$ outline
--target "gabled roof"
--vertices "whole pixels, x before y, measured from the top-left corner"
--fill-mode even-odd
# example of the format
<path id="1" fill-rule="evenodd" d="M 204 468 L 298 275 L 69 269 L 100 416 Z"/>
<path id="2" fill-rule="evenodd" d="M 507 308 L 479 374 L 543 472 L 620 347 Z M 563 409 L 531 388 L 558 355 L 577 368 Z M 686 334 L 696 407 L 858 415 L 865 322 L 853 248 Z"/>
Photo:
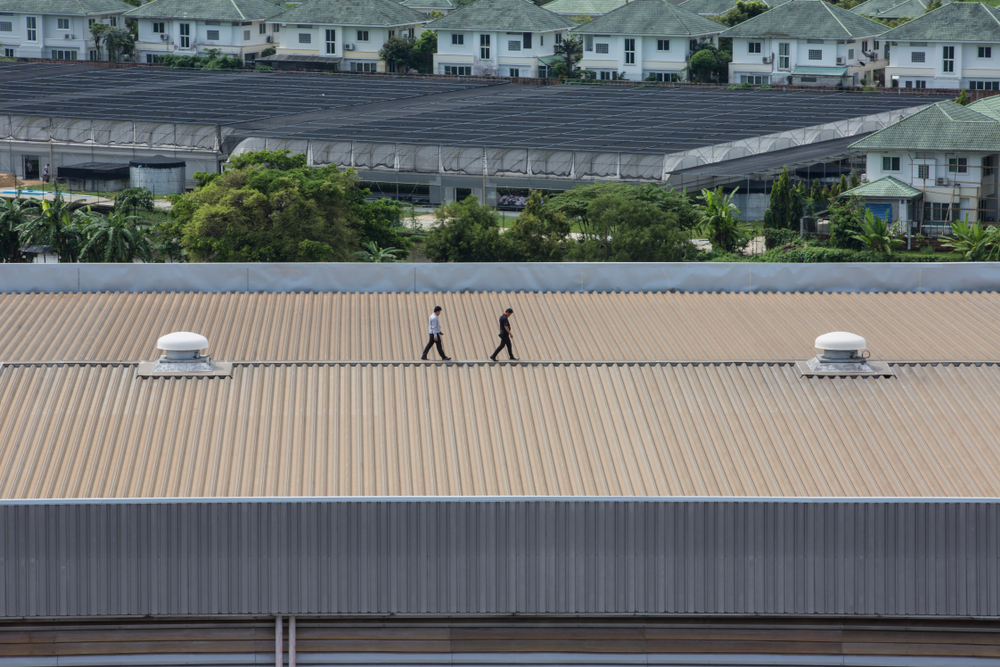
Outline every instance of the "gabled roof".
<path id="1" fill-rule="evenodd" d="M 852 8 L 849 11 L 858 15 L 871 16 L 881 18 L 894 19 L 903 17 L 914 18 L 924 15 L 931 0 L 869 0 Z M 956 0 L 941 0 L 942 5 L 949 4 Z"/>
<path id="2" fill-rule="evenodd" d="M 874 181 L 843 192 L 840 197 L 856 196 L 862 198 L 891 198 L 908 199 L 920 195 L 920 191 L 890 176 L 886 176 Z"/>
<path id="3" fill-rule="evenodd" d="M 403 0 L 400 4 L 407 7 L 417 9 L 430 9 L 453 10 L 458 7 L 457 3 L 453 0 Z"/>
<path id="4" fill-rule="evenodd" d="M 310 0 L 283 13 L 277 17 L 277 21 L 283 23 L 333 25 L 370 26 L 393 26 L 425 23 L 429 20 L 427 16 L 394 0 Z"/>
<path id="5" fill-rule="evenodd" d="M 546 9 L 555 13 L 567 16 L 598 16 L 606 14 L 625 5 L 627 0 L 555 0 L 542 6 Z"/>
<path id="6" fill-rule="evenodd" d="M 267 19 L 281 13 L 282 8 L 267 0 L 155 0 L 126 12 L 130 18 L 207 20 L 230 21 L 245 21 Z"/>
<path id="7" fill-rule="evenodd" d="M 886 26 L 879 23 L 852 13 L 822 0 L 795 0 L 779 6 L 748 20 L 721 33 L 721 37 L 747 37 L 751 38 L 784 37 L 795 39 L 851 39 L 879 35 L 887 30 Z"/>
<path id="8" fill-rule="evenodd" d="M 942 101 L 921 110 L 852 144 L 849 148 L 853 150 L 900 150 L 961 151 L 977 151 L 981 152 L 1000 151 L 1000 122 L 991 117 L 972 108 L 963 106 L 951 101 Z"/>
<path id="9" fill-rule="evenodd" d="M 895 41 L 946 41 L 971 42 L 1000 42 L 1000 9 L 979 3 L 953 2 L 884 33 L 883 39 Z"/>
<path id="10" fill-rule="evenodd" d="M 85 15 L 83 16 L 120 13 L 133 9 L 133 6 L 119 0 L 0 0 L 0 12 L 21 13 L 31 13 L 43 15 Z"/>
<path id="11" fill-rule="evenodd" d="M 679 5 L 690 11 L 704 16 L 715 15 L 720 15 L 736 7 L 738 0 L 686 0 Z M 774 7 L 785 3 L 791 0 L 762 0 L 768 5 Z"/>
<path id="12" fill-rule="evenodd" d="M 717 34 L 723 30 L 723 25 L 673 4 L 667 0 L 633 0 L 627 4 L 609 13 L 595 19 L 574 29 L 575 33 L 588 34 L 640 35 L 685 36 Z"/>
<path id="13" fill-rule="evenodd" d="M 981 99 L 968 105 L 968 108 L 976 111 L 994 119 L 1000 121 L 1000 96 L 993 96 Z"/>
<path id="14" fill-rule="evenodd" d="M 524 32 L 537 32 L 557 30 L 575 27 L 579 25 L 568 18 L 538 6 L 529 0 L 476 0 L 475 2 L 450 13 L 446 16 L 429 24 L 428 27 L 435 30 L 478 30 Z"/>

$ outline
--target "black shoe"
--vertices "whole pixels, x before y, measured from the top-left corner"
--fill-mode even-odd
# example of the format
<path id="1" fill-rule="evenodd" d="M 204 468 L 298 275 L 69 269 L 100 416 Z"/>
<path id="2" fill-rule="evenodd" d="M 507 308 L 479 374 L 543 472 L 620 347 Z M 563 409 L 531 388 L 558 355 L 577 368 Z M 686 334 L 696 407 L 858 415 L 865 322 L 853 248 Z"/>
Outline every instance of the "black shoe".
<path id="1" fill-rule="evenodd" d="M 429 359 L 425 356 L 424 356 L 419 359 L 423 360 L 427 360 Z"/>
<path id="2" fill-rule="evenodd" d="M 490 359 L 491 361 L 496 362 L 497 360 L 495 356 L 491 356 Z"/>
<path id="3" fill-rule="evenodd" d="M 519 360 L 516 358 L 512 357 L 511 356 L 509 360 L 514 361 Z"/>
<path id="4" fill-rule="evenodd" d="M 442 357 L 442 360 L 446 361 L 450 361 L 452 359 L 449 357 Z"/>

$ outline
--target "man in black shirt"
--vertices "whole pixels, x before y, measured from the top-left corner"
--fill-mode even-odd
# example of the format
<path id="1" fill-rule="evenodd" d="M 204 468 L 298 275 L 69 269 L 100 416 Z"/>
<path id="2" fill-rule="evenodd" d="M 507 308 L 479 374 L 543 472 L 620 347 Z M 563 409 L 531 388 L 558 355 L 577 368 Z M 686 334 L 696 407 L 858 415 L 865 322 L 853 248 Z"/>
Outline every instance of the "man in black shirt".
<path id="1" fill-rule="evenodd" d="M 511 360 L 517 360 L 513 355 L 511 341 L 512 336 L 509 318 L 513 313 L 512 308 L 507 308 L 505 312 L 500 316 L 499 321 L 500 331 L 499 336 L 501 341 L 499 346 L 489 358 L 493 361 L 497 361 L 497 355 L 505 346 Z"/>

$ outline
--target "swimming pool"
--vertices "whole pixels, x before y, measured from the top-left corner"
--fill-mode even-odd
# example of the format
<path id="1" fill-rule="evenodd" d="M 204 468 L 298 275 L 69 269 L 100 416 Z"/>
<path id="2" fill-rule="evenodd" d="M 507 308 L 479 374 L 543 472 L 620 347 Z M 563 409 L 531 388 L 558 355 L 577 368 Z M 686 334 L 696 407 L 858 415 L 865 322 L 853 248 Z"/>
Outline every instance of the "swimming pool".
<path id="1" fill-rule="evenodd" d="M 53 191 L 29 190 L 21 190 L 21 195 L 34 196 L 41 196 L 53 194 Z M 67 199 L 79 198 L 84 199 L 90 195 L 74 195 L 63 192 L 62 196 Z M 7 195 L 17 195 L 17 190 L 13 189 L 4 189 L 1 193 Z"/>

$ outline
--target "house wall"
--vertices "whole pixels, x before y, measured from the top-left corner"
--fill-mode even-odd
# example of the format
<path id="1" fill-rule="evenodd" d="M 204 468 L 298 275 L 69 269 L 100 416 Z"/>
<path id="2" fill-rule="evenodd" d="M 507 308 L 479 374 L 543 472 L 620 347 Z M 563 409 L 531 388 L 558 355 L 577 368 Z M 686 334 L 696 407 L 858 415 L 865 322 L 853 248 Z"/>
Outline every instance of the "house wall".
<path id="1" fill-rule="evenodd" d="M 1000 89 L 1000 43 L 912 42 L 896 42 L 891 45 L 889 64 L 886 70 L 887 84 L 905 88 L 932 88 L 957 89 L 961 87 L 985 89 Z M 951 72 L 944 71 L 944 47 L 954 48 L 954 66 Z M 989 48 L 991 52 L 988 57 L 979 57 L 979 47 Z M 914 54 L 923 54 L 924 62 L 914 62 Z M 980 85 L 973 82 L 990 82 L 990 85 Z"/>
<path id="2" fill-rule="evenodd" d="M 598 71 L 608 71 L 625 74 L 627 80 L 636 81 L 644 80 L 650 73 L 683 73 L 692 54 L 691 41 L 701 42 L 706 41 L 717 44 L 717 35 L 686 36 L 640 36 L 630 38 L 626 36 L 600 36 L 584 35 L 584 52 L 580 64 L 581 68 Z M 626 63 L 626 39 L 635 39 L 635 62 L 631 64 Z M 658 49 L 660 40 L 669 41 L 669 49 L 663 50 Z M 608 50 L 607 54 L 597 52 L 601 45 L 606 45 Z"/>
<path id="3" fill-rule="evenodd" d="M 227 55 L 234 55 L 242 58 L 251 53 L 257 53 L 272 45 L 267 39 L 273 35 L 272 28 L 264 21 L 236 22 L 224 21 L 214 22 L 164 19 L 139 19 L 138 24 L 138 38 L 136 44 L 137 57 L 140 62 L 149 62 L 151 57 L 156 58 L 167 54 L 178 55 L 203 55 L 207 49 L 218 49 Z M 190 25 L 190 47 L 181 48 L 181 24 Z M 164 33 L 153 32 L 154 23 L 164 23 Z M 211 31 L 218 31 L 218 39 L 208 39 Z M 167 39 L 162 39 L 160 35 L 167 35 Z M 260 32 L 263 25 L 264 32 Z"/>
<path id="4" fill-rule="evenodd" d="M 0 56 L 24 58 L 53 58 L 61 55 L 53 51 L 72 52 L 76 57 L 69 57 L 64 53 L 60 59 L 90 60 L 91 50 L 95 49 L 89 28 L 91 20 L 106 23 L 111 23 L 111 17 L 115 15 L 115 23 L 124 24 L 119 14 L 89 17 L 85 16 L 76 16 L 12 13 L 0 15 L 0 23 L 10 23 L 10 30 L 0 30 Z M 30 16 L 35 19 L 36 40 L 27 41 L 27 20 Z M 69 21 L 69 27 L 59 28 L 59 20 Z"/>
<path id="5" fill-rule="evenodd" d="M 516 69 L 519 77 L 538 77 L 538 58 L 554 55 L 554 49 L 557 33 L 566 36 L 566 30 L 531 33 L 531 48 L 524 48 L 524 33 L 469 31 L 441 31 L 438 35 L 438 51 L 434 58 L 434 71 L 443 75 L 445 66 L 451 65 L 472 66 L 472 75 L 485 75 L 512 76 L 511 69 Z M 484 34 L 490 37 L 490 56 L 488 60 L 481 58 L 481 38 Z M 452 34 L 461 34 L 464 38 L 464 43 L 460 45 L 452 44 Z M 518 48 L 511 48 L 515 43 Z"/>
<path id="6" fill-rule="evenodd" d="M 874 35 L 853 40 L 811 40 L 796 39 L 748 38 L 733 38 L 733 61 L 730 65 L 730 82 L 740 83 L 742 75 L 767 76 L 771 79 L 762 83 L 782 84 L 787 83 L 787 78 L 796 67 L 849 67 L 849 74 L 857 73 L 858 82 L 872 70 L 882 68 L 886 63 L 880 58 L 871 61 L 864 52 L 872 53 L 881 46 Z M 781 44 L 788 44 L 788 65 L 784 68 L 780 56 Z M 750 43 L 760 43 L 760 53 L 750 50 Z M 810 51 L 820 51 L 820 59 L 810 60 Z M 765 57 L 770 62 L 764 63 Z"/>
<path id="7" fill-rule="evenodd" d="M 281 24 L 280 32 L 275 38 L 277 53 L 303 55 L 341 57 L 345 60 L 340 65 L 340 71 L 350 71 L 361 63 L 377 67 L 377 71 L 385 71 L 385 64 L 380 61 L 379 52 L 391 35 L 406 36 L 412 28 L 414 36 L 418 37 L 423 30 L 423 24 L 414 24 L 396 27 L 344 25 L 311 25 L 303 28 L 296 24 Z M 332 49 L 327 52 L 327 30 L 335 31 Z M 367 40 L 359 39 L 359 32 L 367 32 Z M 307 36 L 308 41 L 304 42 L 302 36 Z"/>

